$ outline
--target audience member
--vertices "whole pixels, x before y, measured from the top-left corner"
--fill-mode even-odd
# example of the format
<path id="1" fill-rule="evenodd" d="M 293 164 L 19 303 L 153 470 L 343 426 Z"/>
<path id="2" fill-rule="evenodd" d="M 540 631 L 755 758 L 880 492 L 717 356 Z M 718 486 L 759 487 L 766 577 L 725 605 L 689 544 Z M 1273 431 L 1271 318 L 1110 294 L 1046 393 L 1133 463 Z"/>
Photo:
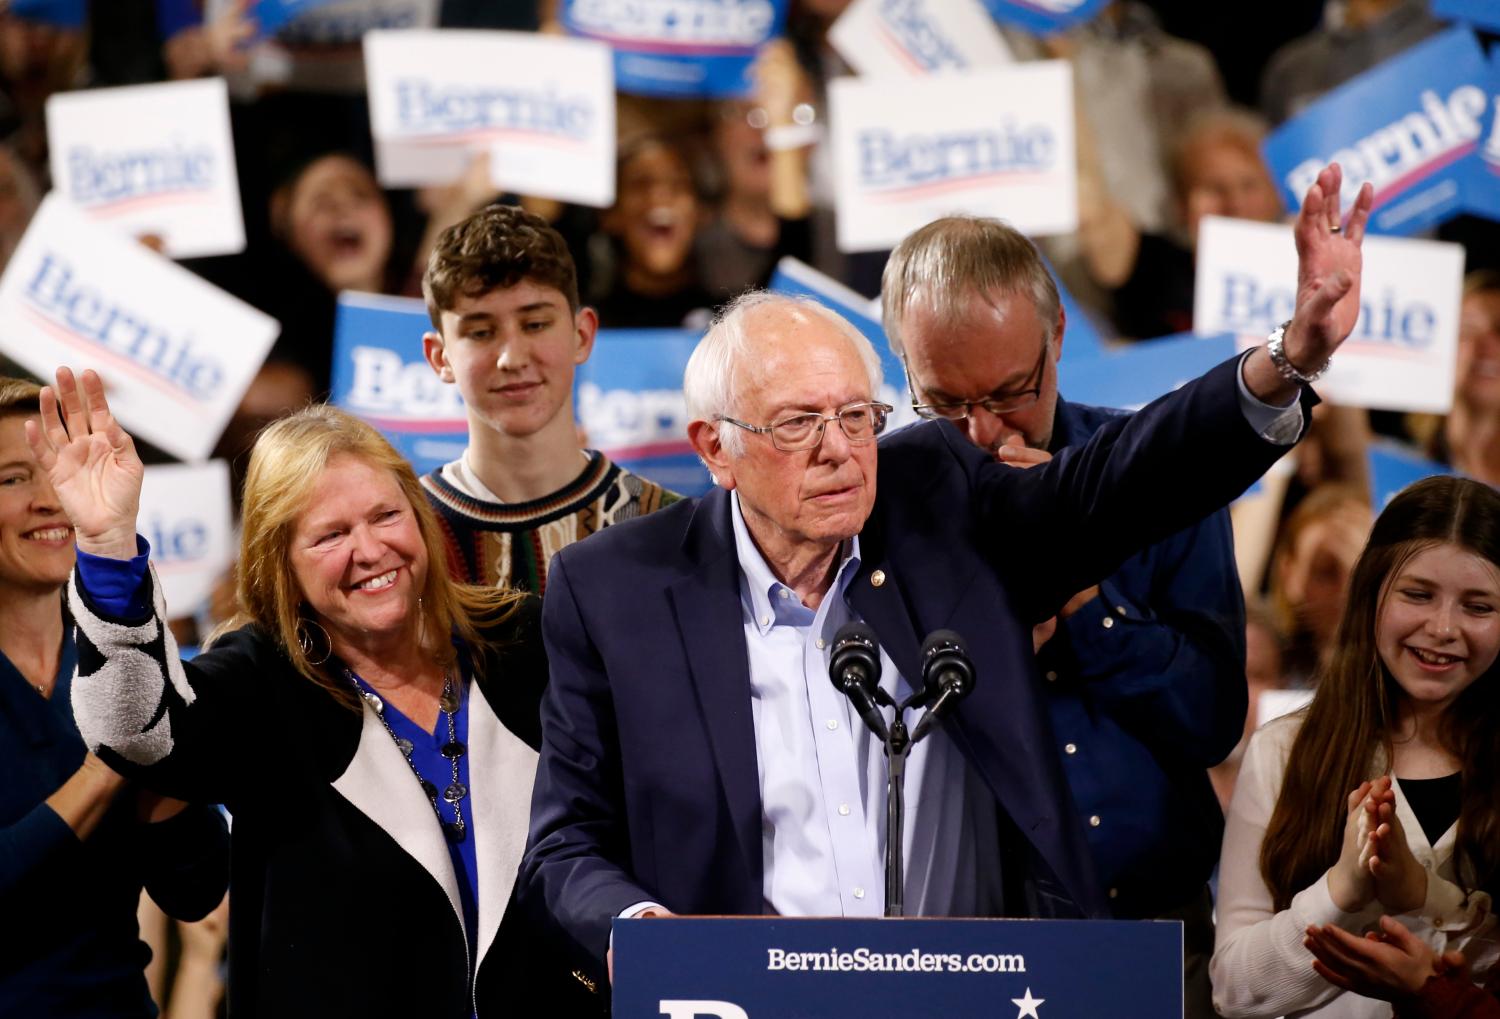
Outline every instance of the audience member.
<path id="1" fill-rule="evenodd" d="M 1428 454 L 1464 474 L 1492 485 L 1500 485 L 1500 271 L 1486 270 L 1471 273 L 1465 280 L 1460 316 L 1458 351 L 1453 408 L 1444 418 L 1416 418 L 1412 429 Z"/>
<path id="2" fill-rule="evenodd" d="M 170 914 L 192 920 L 209 913 L 223 898 L 229 879 L 228 834 L 218 811 L 159 797 L 130 784 L 85 747 L 68 702 L 79 657 L 74 626 L 63 604 L 63 591 L 74 566 L 73 530 L 59 498 L 26 442 L 23 425 L 39 413 L 39 387 L 16 379 L 0 379 L 0 914 L 7 918 L 0 930 L 0 1015 L 63 1018 L 88 1016 L 151 1017 L 156 1014 L 142 969 L 151 955 L 138 935 L 136 911 L 143 885 Z"/>
<path id="3" fill-rule="evenodd" d="M 1230 753 L 1245 728 L 1244 605 L 1234 562 L 1228 514 L 1222 509 L 1128 559 L 1108 577 L 1072 594 L 1038 653 L 1051 729 L 1099 878 L 1106 887 L 1113 916 L 1183 920 L 1187 1016 L 1213 1019 L 1207 964 L 1213 945 L 1212 902 L 1208 887 L 1224 822 L 1206 771 Z M 1122 412 L 1068 402 L 1058 394 L 1057 368 L 1066 335 L 1056 285 L 1026 239 L 997 220 L 952 217 L 937 220 L 909 235 L 892 253 L 883 282 L 884 324 L 892 346 L 904 363 L 914 409 L 924 418 L 952 421 L 986 454 L 1023 468 L 1046 462 L 1065 447 L 1080 446 Z"/>
<path id="4" fill-rule="evenodd" d="M 460 581 L 543 593 L 549 564 L 556 551 L 606 526 L 646 514 L 677 500 L 676 495 L 612 463 L 603 453 L 580 448 L 574 417 L 574 371 L 592 351 L 599 321 L 592 309 L 580 306 L 574 264 L 563 238 L 540 218 L 513 206 L 491 205 L 444 232 L 438 239 L 422 283 L 433 330 L 423 336 L 424 355 L 441 380 L 459 387 L 469 421 L 469 443 L 462 457 L 423 477 L 422 486 L 442 522 L 449 570 Z"/>
<path id="5" fill-rule="evenodd" d="M 707 324 L 713 300 L 700 279 L 692 253 L 703 212 L 685 141 L 650 135 L 623 146 L 619 154 L 615 205 L 601 216 L 601 227 L 611 241 L 614 258 L 606 289 L 593 302 L 603 328 L 700 328 Z"/>
<path id="6" fill-rule="evenodd" d="M 1460 951 L 1437 952 L 1397 920 L 1382 915 L 1378 929 L 1361 938 L 1336 926 L 1309 927 L 1306 945 L 1315 957 L 1314 969 L 1333 984 L 1363 997 L 1388 1001 L 1395 1005 L 1394 1019 L 1500 1019 L 1500 1002 L 1495 998 L 1496 978 L 1493 970 L 1484 988 L 1473 984 L 1467 958 Z"/>
<path id="7" fill-rule="evenodd" d="M 1500 869 L 1493 790 L 1500 759 L 1493 744 L 1500 704 L 1494 668 L 1500 637 L 1500 495 L 1475 481 L 1439 476 L 1418 482 L 1397 495 L 1380 515 L 1354 570 L 1348 601 L 1309 707 L 1265 726 L 1252 738 L 1229 812 L 1220 871 L 1219 927 L 1213 966 L 1216 1007 L 1229 1019 L 1280 1015 L 1373 1017 L 1390 1015 L 1386 1005 L 1349 993 L 1317 972 L 1303 938 L 1311 926 L 1331 925 L 1359 933 L 1384 912 L 1439 952 L 1472 947 L 1492 962 L 1495 922 L 1490 906 Z"/>
<path id="8" fill-rule="evenodd" d="M 513 592 L 455 585 L 439 565 L 445 555 L 439 528 L 410 466 L 373 428 L 333 408 L 314 407 L 270 426 L 256 443 L 245 485 L 238 627 L 192 661 L 178 662 L 175 642 L 159 629 L 166 610 L 135 521 L 142 471 L 130 438 L 111 417 L 98 376 L 58 369 L 57 388 L 41 392 L 42 426 L 27 435 L 76 531 L 80 565 L 69 605 L 82 633 L 74 702 L 83 735 L 107 761 L 148 786 L 198 802 L 224 803 L 234 816 L 234 878 L 230 918 L 230 1012 L 300 1016 L 387 1014 L 462 1017 L 507 1007 L 519 985 L 549 994 L 548 979 L 566 972 L 544 959 L 540 923 L 512 894 L 539 735 L 536 705 L 547 680 L 534 599 Z M 401 945 L 399 968 L 386 958 L 392 944 Z"/>

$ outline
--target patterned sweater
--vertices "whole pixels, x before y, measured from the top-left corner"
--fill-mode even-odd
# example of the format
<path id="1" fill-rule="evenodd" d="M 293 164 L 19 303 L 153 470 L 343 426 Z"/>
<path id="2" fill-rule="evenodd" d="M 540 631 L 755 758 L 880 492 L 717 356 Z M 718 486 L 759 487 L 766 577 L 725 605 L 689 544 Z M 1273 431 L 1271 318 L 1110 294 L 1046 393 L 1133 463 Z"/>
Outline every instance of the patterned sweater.
<path id="1" fill-rule="evenodd" d="M 440 468 L 420 480 L 444 527 L 450 574 L 457 579 L 473 584 L 506 586 L 544 594 L 547 570 L 552 556 L 562 548 L 610 525 L 649 513 L 679 500 L 681 496 L 621 468 L 598 451 L 589 451 L 587 467 L 572 482 L 547 497 L 523 503 L 509 504 L 474 497 L 453 484 Z"/>

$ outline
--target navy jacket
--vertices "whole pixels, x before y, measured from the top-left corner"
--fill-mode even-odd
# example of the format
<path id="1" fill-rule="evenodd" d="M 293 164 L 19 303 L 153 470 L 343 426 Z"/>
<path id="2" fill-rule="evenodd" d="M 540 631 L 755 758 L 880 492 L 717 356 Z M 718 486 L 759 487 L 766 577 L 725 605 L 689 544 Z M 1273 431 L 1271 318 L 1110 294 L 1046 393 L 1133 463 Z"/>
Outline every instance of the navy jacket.
<path id="1" fill-rule="evenodd" d="M 1244 674 L 1244 604 L 1236 570 L 1228 512 L 1222 509 L 1132 556 L 1099 586 L 1101 595 L 1064 620 L 1039 656 L 1051 719 L 1071 791 L 1082 815 L 1096 869 L 1116 917 L 1155 917 L 1182 906 L 1203 889 L 1217 861 L 1224 820 L 1205 770 L 1229 754 L 1242 734 L 1248 699 Z M 1053 450 L 1082 443 L 1123 412 L 1059 401 L 1054 428 Z"/>
<path id="2" fill-rule="evenodd" d="M 919 644 L 930 631 L 947 626 L 968 637 L 979 682 L 949 725 L 956 744 L 995 795 L 1010 850 L 999 864 L 1007 887 L 1024 886 L 998 910 L 1044 916 L 1109 916 L 1108 901 L 1096 877 L 1053 739 L 1031 643 L 1031 625 L 1052 615 L 1068 597 L 1115 570 L 1128 555 L 1222 506 L 1255 480 L 1286 449 L 1260 440 L 1238 407 L 1236 359 L 1129 417 L 1106 423 L 1086 446 L 1064 450 L 1050 463 L 1024 471 L 994 462 L 948 423 L 920 424 L 889 436 L 880 446 L 877 499 L 860 537 L 862 563 L 847 597 L 905 676 L 919 676 Z M 758 914 L 763 910 L 762 814 L 729 496 L 718 491 L 601 532 L 560 552 L 553 561 L 542 621 L 553 676 L 543 703 L 543 742 L 521 884 L 539 895 L 574 943 L 582 966 L 605 987 L 604 962 L 612 918 L 632 903 L 653 899 L 681 913 Z"/>

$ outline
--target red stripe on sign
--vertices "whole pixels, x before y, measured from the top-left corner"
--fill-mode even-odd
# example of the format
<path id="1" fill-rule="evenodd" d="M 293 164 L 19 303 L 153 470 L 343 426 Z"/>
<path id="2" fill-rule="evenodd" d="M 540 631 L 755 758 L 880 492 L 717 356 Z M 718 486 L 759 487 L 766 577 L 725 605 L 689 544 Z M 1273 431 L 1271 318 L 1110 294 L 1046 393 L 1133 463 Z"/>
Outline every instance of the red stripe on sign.
<path id="1" fill-rule="evenodd" d="M 217 197 L 214 192 L 206 190 L 176 191 L 144 195 L 108 202 L 84 206 L 88 213 L 93 216 L 105 218 L 135 210 L 140 208 L 179 202 L 188 203 L 201 203 L 211 201 Z"/>
<path id="2" fill-rule="evenodd" d="M 1050 173 L 1023 173 L 1015 171 L 1001 171 L 993 173 L 913 185 L 868 193 L 869 200 L 875 202 L 902 202 L 918 200 L 927 196 L 961 190 L 988 182 L 1003 181 L 1012 186 L 1038 185 L 1048 182 L 1054 175 Z"/>
<path id="3" fill-rule="evenodd" d="M 42 327 L 60 341 L 88 355 L 99 358 L 146 383 L 162 394 L 188 406 L 195 408 L 209 403 L 179 389 L 161 376 L 126 356 L 112 351 L 95 341 L 76 333 L 57 323 L 33 308 L 26 306 L 25 311 Z"/>
<path id="4" fill-rule="evenodd" d="M 601 452 L 617 462 L 686 454 L 692 454 L 694 450 L 690 442 L 683 440 L 671 440 L 662 442 L 642 444 L 633 446 L 601 447 Z"/>
<path id="5" fill-rule="evenodd" d="M 1411 171 L 1376 191 L 1372 208 L 1377 208 L 1395 198 L 1408 189 L 1426 178 L 1475 151 L 1477 147 L 1477 142 L 1469 142 L 1446 153 Z"/>
<path id="6" fill-rule="evenodd" d="M 379 416 L 356 411 L 361 418 L 375 427 L 391 431 L 427 434 L 446 433 L 464 434 L 468 431 L 467 419 L 433 419 L 398 416 Z"/>
<path id="7" fill-rule="evenodd" d="M 649 40 L 581 30 L 575 26 L 573 30 L 583 37 L 606 42 L 615 49 L 626 52 L 671 54 L 693 56 L 752 56 L 755 51 L 755 45 L 713 44 L 694 42 L 678 42 L 663 40 Z"/>
<path id="8" fill-rule="evenodd" d="M 928 74 L 928 69 L 919 62 L 891 31 L 886 23 L 880 22 L 878 36 L 887 46 L 898 59 L 906 65 L 908 69 L 917 74 Z"/>
<path id="9" fill-rule="evenodd" d="M 467 144 L 476 142 L 512 140 L 533 144 L 542 144 L 564 149 L 576 149 L 586 147 L 587 142 L 545 132 L 520 129 L 483 128 L 460 132 L 405 136 L 398 135 L 388 138 L 389 142 L 411 145 L 440 145 Z"/>

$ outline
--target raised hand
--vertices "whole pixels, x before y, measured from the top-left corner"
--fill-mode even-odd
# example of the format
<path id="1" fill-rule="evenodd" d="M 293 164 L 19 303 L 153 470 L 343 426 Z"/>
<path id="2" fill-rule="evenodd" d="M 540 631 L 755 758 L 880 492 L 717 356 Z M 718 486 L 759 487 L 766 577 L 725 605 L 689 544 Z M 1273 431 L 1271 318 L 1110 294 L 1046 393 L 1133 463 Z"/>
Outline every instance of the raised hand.
<path id="1" fill-rule="evenodd" d="M 1352 331 L 1358 316 L 1362 267 L 1361 244 L 1373 202 L 1373 186 L 1367 182 L 1361 188 L 1346 223 L 1342 220 L 1340 194 L 1342 171 L 1337 163 L 1325 167 L 1305 197 L 1293 230 L 1298 257 L 1298 283 L 1294 315 L 1284 339 L 1286 356 L 1296 368 L 1308 374 L 1320 368 Z"/>
<path id="2" fill-rule="evenodd" d="M 77 378 L 64 366 L 56 372 L 56 386 L 43 387 L 40 396 L 40 421 L 26 421 L 26 437 L 40 466 L 47 472 L 65 513 L 74 526 L 77 545 L 83 552 L 126 560 L 136 555 L 136 520 L 144 468 L 131 438 L 111 415 L 99 375 L 88 369 Z"/>

